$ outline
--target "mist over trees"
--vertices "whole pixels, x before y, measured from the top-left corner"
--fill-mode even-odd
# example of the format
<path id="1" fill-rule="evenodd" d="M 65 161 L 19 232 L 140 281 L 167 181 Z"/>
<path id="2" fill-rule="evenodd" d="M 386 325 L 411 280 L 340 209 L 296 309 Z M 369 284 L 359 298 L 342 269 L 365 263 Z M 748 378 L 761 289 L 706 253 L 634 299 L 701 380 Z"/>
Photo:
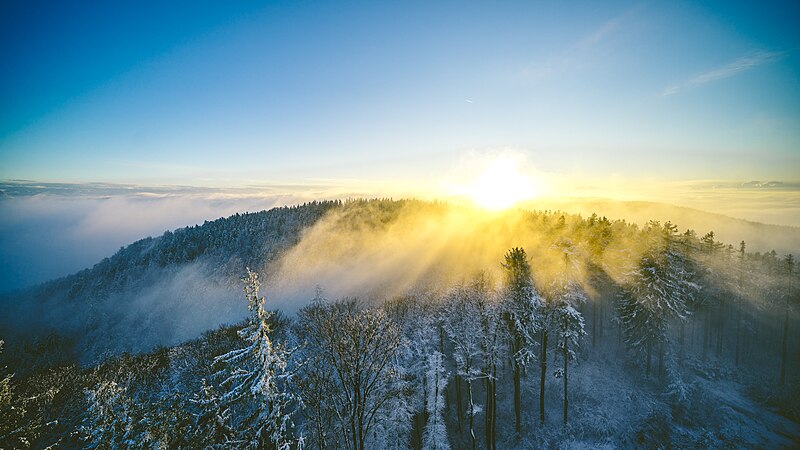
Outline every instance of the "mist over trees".
<path id="1" fill-rule="evenodd" d="M 10 332 L 3 349 L 0 394 L 0 448 L 80 447 L 99 448 L 379 448 L 682 447 L 790 447 L 800 445 L 800 392 L 798 314 L 800 292 L 794 256 L 747 252 L 747 245 L 718 242 L 711 231 L 700 236 L 670 223 L 651 222 L 643 227 L 594 215 L 587 218 L 550 211 L 516 212 L 497 223 L 476 218 L 469 223 L 451 206 L 435 203 L 381 200 L 309 205 L 225 219 L 133 244 L 89 271 L 38 287 L 39 291 L 69 303 L 95 320 L 111 318 L 91 311 L 107 311 L 108 293 L 132 285 L 137 276 L 203 257 L 240 276 L 238 300 L 249 311 L 242 323 L 222 326 L 181 344 L 136 354 L 112 354 L 78 364 L 87 350 L 68 333 Z M 320 282 L 295 314 L 276 312 L 271 291 L 299 260 L 305 251 L 310 269 L 297 279 L 318 277 Z M 363 271 L 346 278 L 360 298 L 331 295 L 324 281 L 355 267 Z M 439 228 L 420 228 L 420 224 L 461 225 L 461 231 L 442 236 L 441 252 L 424 251 Z M 336 272 L 314 272 L 332 261 L 340 263 Z M 347 248 L 335 233 L 362 241 Z M 399 279 L 412 281 L 401 294 L 395 294 Z M 376 258 L 356 259 L 351 255 L 375 251 Z M 396 277 L 382 285 L 375 279 L 394 272 Z M 420 261 L 406 265 L 406 252 Z M 481 241 L 462 239 L 487 234 Z M 359 291 L 357 281 L 372 285 Z M 420 240 L 404 239 L 413 231 Z M 393 295 L 362 295 L 382 291 Z"/>

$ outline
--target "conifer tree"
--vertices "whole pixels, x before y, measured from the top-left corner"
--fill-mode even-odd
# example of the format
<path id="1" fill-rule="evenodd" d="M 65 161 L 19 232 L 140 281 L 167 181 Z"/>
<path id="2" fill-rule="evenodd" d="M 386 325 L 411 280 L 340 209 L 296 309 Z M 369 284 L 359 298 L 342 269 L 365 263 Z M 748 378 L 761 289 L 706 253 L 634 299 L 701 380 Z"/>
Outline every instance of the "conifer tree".
<path id="1" fill-rule="evenodd" d="M 674 319 L 685 320 L 689 314 L 688 305 L 698 287 L 688 279 L 690 275 L 685 269 L 682 255 L 675 250 L 674 228 L 668 223 L 662 228 L 652 223 L 645 232 L 649 240 L 649 247 L 633 269 L 628 274 L 628 279 L 618 299 L 617 309 L 625 334 L 625 341 L 629 348 L 641 353 L 645 358 L 646 375 L 650 373 L 652 352 L 656 346 L 663 369 L 664 344 L 667 344 L 667 332 L 670 321 Z"/>
<path id="2" fill-rule="evenodd" d="M 580 344 L 582 337 L 586 334 L 584 330 L 584 319 L 582 315 L 575 307 L 583 304 L 586 300 L 585 294 L 578 284 L 572 281 L 562 281 L 558 282 L 558 301 L 554 308 L 552 321 L 557 333 L 558 343 L 557 347 L 563 359 L 563 368 L 556 370 L 556 377 L 563 377 L 563 422 L 566 427 L 568 415 L 568 367 L 569 361 L 575 359 L 575 350 Z"/>
<path id="3" fill-rule="evenodd" d="M 273 343 L 271 336 L 272 330 L 270 323 L 273 313 L 265 309 L 265 298 L 259 295 L 260 283 L 256 273 L 247 268 L 247 274 L 242 280 L 245 284 L 243 290 L 248 303 L 249 315 L 246 326 L 237 333 L 248 345 L 217 357 L 214 362 L 225 367 L 216 374 L 223 377 L 221 385 L 228 390 L 219 398 L 221 407 L 226 408 L 233 404 L 247 400 L 255 404 L 243 420 L 239 421 L 236 433 L 241 446 L 252 447 L 261 447 L 268 444 L 278 448 L 288 448 L 291 441 L 290 430 L 293 425 L 292 419 L 293 409 L 299 399 L 289 388 L 294 373 L 289 365 L 293 350 L 279 343 Z"/>
<path id="4" fill-rule="evenodd" d="M 535 335 L 539 328 L 538 316 L 541 300 L 534 287 L 530 266 L 524 249 L 514 247 L 506 253 L 502 266 L 505 270 L 506 281 L 505 290 L 505 307 L 504 314 L 510 335 L 513 360 L 513 367 L 515 427 L 517 433 L 521 432 L 521 375 L 522 369 L 534 356 Z"/>

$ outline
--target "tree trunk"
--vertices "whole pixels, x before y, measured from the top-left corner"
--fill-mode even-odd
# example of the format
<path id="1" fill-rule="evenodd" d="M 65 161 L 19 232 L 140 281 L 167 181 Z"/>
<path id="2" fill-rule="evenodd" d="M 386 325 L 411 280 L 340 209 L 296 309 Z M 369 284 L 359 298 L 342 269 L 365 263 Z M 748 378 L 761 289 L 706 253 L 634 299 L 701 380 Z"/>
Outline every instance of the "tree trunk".
<path id="1" fill-rule="evenodd" d="M 564 398 L 563 425 L 566 429 L 568 414 L 568 354 L 568 350 L 567 346 L 568 342 L 565 338 L 564 343 L 564 355 L 563 353 L 564 361 L 564 374 L 563 372 L 564 380 Z"/>
<path id="2" fill-rule="evenodd" d="M 476 440 L 474 430 L 474 409 L 472 393 L 471 384 L 471 378 L 466 378 L 467 387 L 468 403 L 469 409 L 468 413 L 469 427 L 469 432 L 471 445 L 471 449 L 474 450 L 476 449 Z"/>
<path id="3" fill-rule="evenodd" d="M 487 370 L 487 374 L 485 392 L 486 397 L 485 402 L 485 432 L 486 448 L 491 450 L 491 437 L 492 439 L 491 430 L 491 416 L 492 412 L 491 391 L 491 372 Z"/>
<path id="4" fill-rule="evenodd" d="M 516 424 L 515 429 L 517 434 L 521 432 L 521 407 L 520 370 L 519 363 L 515 361 L 514 364 L 514 404 Z"/>
<path id="5" fill-rule="evenodd" d="M 605 307 L 604 303 L 602 299 L 601 299 L 597 301 L 601 302 L 600 303 L 599 308 L 598 335 L 598 338 L 603 338 L 604 332 L 604 323 L 605 311 Z"/>
<path id="6" fill-rule="evenodd" d="M 496 449 L 496 379 L 494 378 L 496 375 L 496 364 L 492 364 L 489 368 L 486 383 L 486 404 L 485 425 L 486 447 L 489 450 Z"/>
<path id="7" fill-rule="evenodd" d="M 592 347 L 594 348 L 596 344 L 596 340 L 597 332 L 596 334 L 597 326 L 597 306 L 596 301 L 592 301 L 592 317 L 593 315 L 592 322 Z"/>
<path id="8" fill-rule="evenodd" d="M 740 348 L 741 334 L 742 312 L 742 302 L 740 297 L 737 302 L 736 325 L 735 353 L 735 366 L 738 367 L 740 363 L 740 356 L 741 352 Z"/>
<path id="9" fill-rule="evenodd" d="M 462 428 L 462 420 L 463 410 L 461 388 L 461 376 L 456 374 L 455 379 L 456 401 L 458 431 L 461 432 Z"/>
<path id="10" fill-rule="evenodd" d="M 648 342 L 646 345 L 646 375 L 649 379 L 651 364 L 651 343 Z"/>
<path id="11" fill-rule="evenodd" d="M 784 313 L 783 334 L 781 350 L 781 360 L 780 383 L 781 385 L 785 385 L 787 359 L 788 345 L 789 319 L 789 311 L 788 300 L 787 300 Z"/>
<path id="12" fill-rule="evenodd" d="M 539 410 L 540 408 L 540 423 L 544 426 L 545 418 L 545 382 L 547 365 L 546 361 L 547 349 L 547 342 L 548 334 L 546 329 L 542 329 L 542 337 L 540 363 L 541 370 L 540 381 Z"/>
<path id="13" fill-rule="evenodd" d="M 514 400 L 515 420 L 516 418 L 515 427 L 516 433 L 521 433 L 521 385 L 520 387 L 521 380 L 520 365 L 515 357 L 513 362 L 514 378 Z M 518 335 L 515 339 L 515 351 L 519 351 L 521 344 L 521 340 Z"/>
<path id="14" fill-rule="evenodd" d="M 717 358 L 720 358 L 722 353 L 724 333 L 724 325 L 725 313 L 724 308 L 725 304 L 724 299 L 720 299 L 718 314 L 718 330 L 717 337 L 716 354 Z"/>
<path id="15" fill-rule="evenodd" d="M 710 314 L 711 314 L 710 310 L 706 310 L 704 317 L 704 322 L 703 351 L 702 353 L 703 361 L 707 361 L 707 356 L 709 344 L 710 336 Z"/>
<path id="16" fill-rule="evenodd" d="M 683 320 L 681 320 L 680 323 L 680 327 L 679 348 L 679 361 L 682 361 L 684 357 L 684 351 L 685 329 L 685 325 Z"/>
<path id="17" fill-rule="evenodd" d="M 492 415 L 493 417 L 491 427 L 491 439 L 492 445 L 491 449 L 496 450 L 496 439 L 497 419 L 496 415 L 497 409 L 497 397 L 496 393 L 497 381 L 497 368 L 496 364 L 493 364 L 492 371 L 493 376 L 492 387 Z"/>
<path id="18" fill-rule="evenodd" d="M 663 342 L 659 344 L 659 379 L 663 381 L 665 373 L 664 360 L 664 344 Z"/>

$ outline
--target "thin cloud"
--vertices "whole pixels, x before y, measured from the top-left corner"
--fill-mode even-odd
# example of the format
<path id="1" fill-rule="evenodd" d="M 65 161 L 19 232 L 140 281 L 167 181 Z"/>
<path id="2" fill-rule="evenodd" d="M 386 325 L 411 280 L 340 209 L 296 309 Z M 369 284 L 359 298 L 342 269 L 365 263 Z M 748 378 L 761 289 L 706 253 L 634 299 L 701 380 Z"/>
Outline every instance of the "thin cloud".
<path id="1" fill-rule="evenodd" d="M 640 9 L 640 5 L 636 5 L 623 13 L 604 22 L 598 27 L 579 39 L 560 54 L 540 63 L 531 65 L 522 71 L 522 77 L 530 79 L 541 79 L 556 76 L 590 65 L 590 56 L 596 53 L 599 48 L 624 30 L 626 23 L 630 22 Z"/>
<path id="2" fill-rule="evenodd" d="M 752 55 L 739 58 L 721 67 L 699 75 L 691 79 L 684 83 L 668 87 L 662 92 L 662 96 L 667 96 L 675 94 L 688 88 L 716 81 L 734 76 L 738 74 L 759 66 L 779 59 L 783 54 L 783 52 L 774 52 L 763 51 Z"/>
<path id="3" fill-rule="evenodd" d="M 584 38 L 577 44 L 577 48 L 583 50 L 587 49 L 600 42 L 618 30 L 622 22 L 624 16 L 629 14 L 625 13 L 606 22 L 595 31 Z"/>

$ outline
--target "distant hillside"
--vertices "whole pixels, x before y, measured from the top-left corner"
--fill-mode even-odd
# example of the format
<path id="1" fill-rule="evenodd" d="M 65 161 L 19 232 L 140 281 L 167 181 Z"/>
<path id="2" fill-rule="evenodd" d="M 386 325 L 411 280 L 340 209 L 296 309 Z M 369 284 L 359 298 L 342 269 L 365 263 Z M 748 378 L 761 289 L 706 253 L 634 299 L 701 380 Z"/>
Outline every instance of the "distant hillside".
<path id="1" fill-rule="evenodd" d="M 182 342 L 222 323 L 240 321 L 246 311 L 240 299 L 240 276 L 246 266 L 263 267 L 298 241 L 302 230 L 314 224 L 329 210 L 338 206 L 341 202 L 312 202 L 301 206 L 276 208 L 268 211 L 241 214 L 167 232 L 158 237 L 147 237 L 122 248 L 112 256 L 104 259 L 89 269 L 0 297 L 0 336 L 7 337 L 18 333 L 40 335 L 53 331 L 81 336 L 78 348 L 96 356 L 105 352 L 142 351 L 154 346 Z M 118 336 L 137 336 L 125 341 Z"/>
<path id="2" fill-rule="evenodd" d="M 253 213 L 238 214 L 133 242 L 90 269 L 0 297 L 0 339 L 21 335 L 42 337 L 52 331 L 75 337 L 76 353 L 88 360 L 125 351 L 145 351 L 159 345 L 175 345 L 221 324 L 238 322 L 246 313 L 239 280 L 246 266 L 265 274 L 271 304 L 290 312 L 306 303 L 318 285 L 335 298 L 359 295 L 364 298 L 385 299 L 422 287 L 454 282 L 465 273 L 497 269 L 499 259 L 509 247 L 525 246 L 541 275 L 563 263 L 548 259 L 549 248 L 562 244 L 561 232 L 573 239 L 582 239 L 586 223 L 577 217 L 566 219 L 574 224 L 562 230 L 551 230 L 561 215 L 510 211 L 503 216 L 476 214 L 448 204 L 403 200 L 350 201 L 317 202 Z M 672 221 L 682 229 L 695 228 L 698 237 L 713 229 L 718 241 L 735 245 L 744 238 L 749 252 L 774 250 L 782 254 L 800 250 L 800 229 L 754 223 L 695 210 L 654 203 L 574 200 L 553 204 L 537 204 L 532 207 L 582 214 L 585 219 L 591 214 L 643 224 L 649 220 Z M 624 239 L 626 224 L 615 224 L 615 233 Z"/>
<path id="3" fill-rule="evenodd" d="M 736 218 L 691 208 L 655 202 L 637 201 L 621 201 L 598 198 L 567 198 L 554 200 L 545 200 L 533 202 L 526 206 L 537 209 L 551 209 L 588 216 L 593 213 L 613 219 L 622 219 L 642 226 L 651 219 L 663 222 L 670 221 L 678 226 L 681 231 L 692 229 L 700 236 L 713 230 L 718 240 L 737 247 L 739 242 L 745 241 L 749 252 L 768 252 L 774 249 L 780 255 L 789 254 L 800 255 L 800 227 L 765 224 Z"/>

